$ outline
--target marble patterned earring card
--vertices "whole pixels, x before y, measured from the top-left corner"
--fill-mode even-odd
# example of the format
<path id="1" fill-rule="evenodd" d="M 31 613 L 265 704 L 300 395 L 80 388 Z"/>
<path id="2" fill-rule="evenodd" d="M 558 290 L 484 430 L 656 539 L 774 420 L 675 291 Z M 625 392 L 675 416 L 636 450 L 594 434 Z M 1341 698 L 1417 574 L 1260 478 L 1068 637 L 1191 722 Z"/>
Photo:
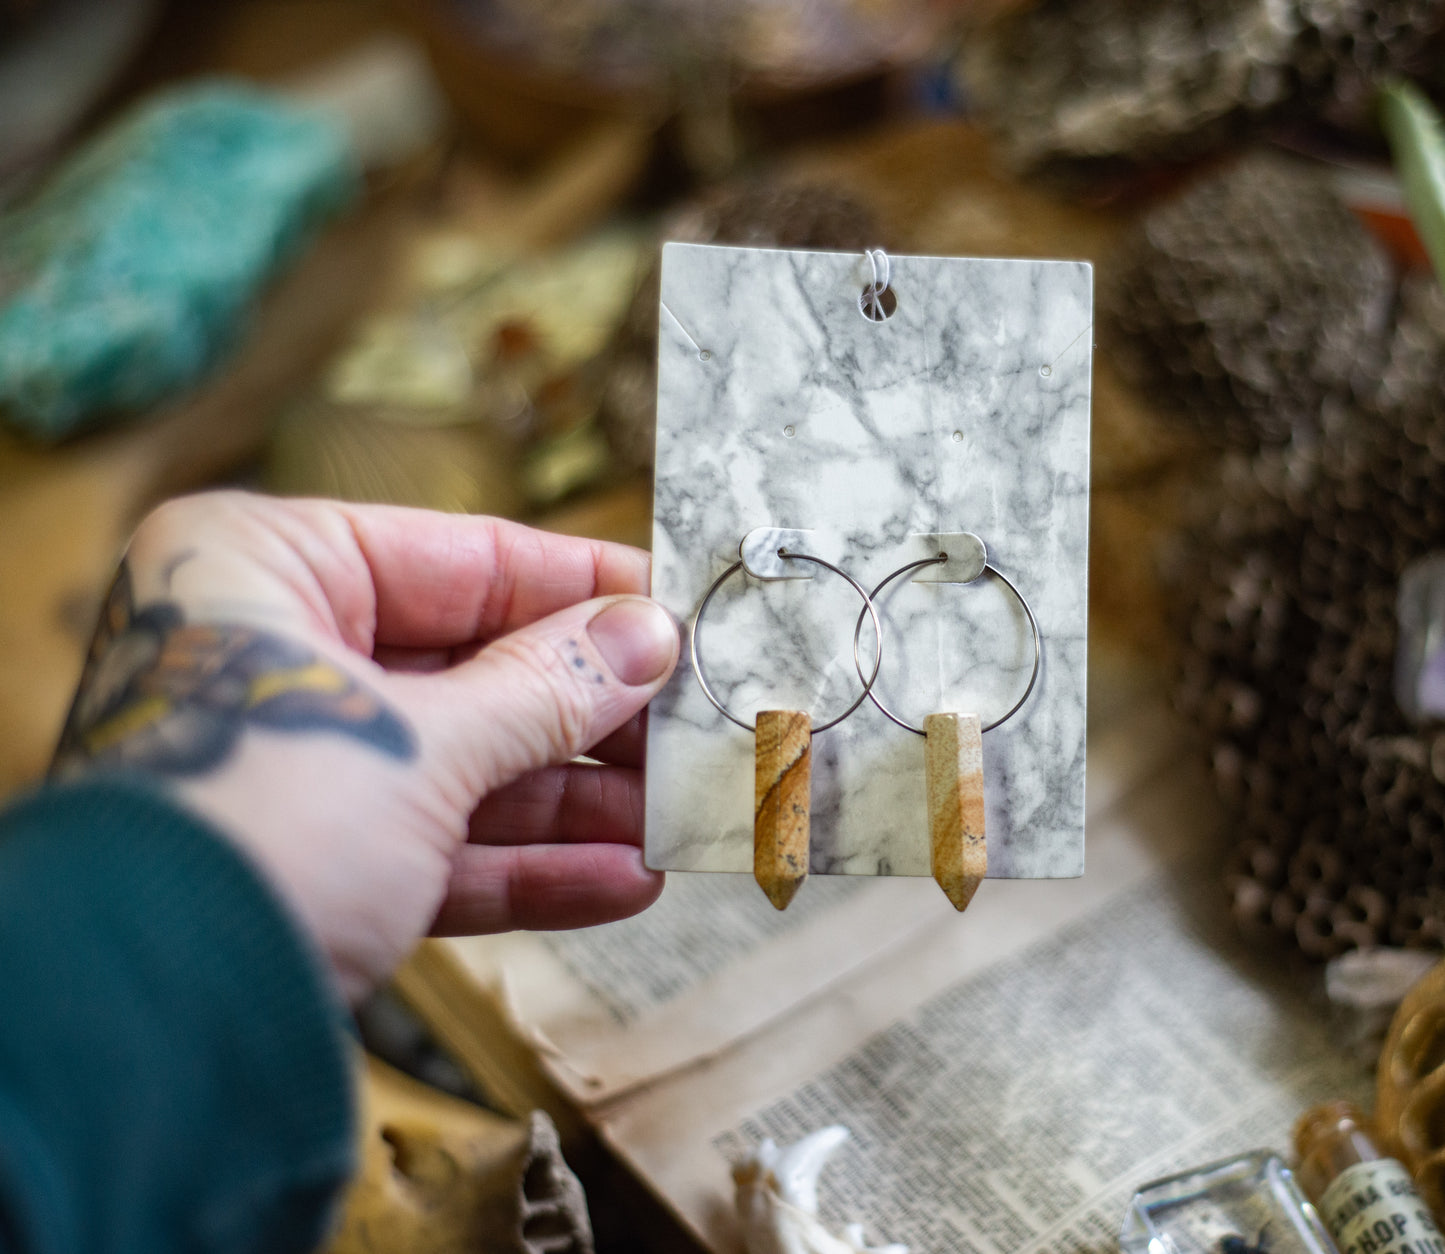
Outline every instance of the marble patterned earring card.
<path id="1" fill-rule="evenodd" d="M 750 532 L 762 527 L 807 530 L 813 555 L 840 566 L 869 590 L 903 564 L 931 555 L 930 534 L 970 532 L 984 540 L 990 562 L 1026 596 L 1040 625 L 1042 660 L 1037 685 L 1018 715 L 983 737 L 989 876 L 1000 878 L 1072 877 L 1083 872 L 1088 501 L 1093 320 L 1091 266 L 1081 262 L 891 256 L 893 314 L 879 323 L 864 317 L 858 300 L 872 272 L 864 255 L 669 244 L 663 250 L 652 593 L 686 625 Z M 708 681 L 728 709 L 749 725 L 761 709 L 807 709 L 818 726 L 848 707 L 861 688 L 852 645 L 863 602 L 845 580 L 809 563 L 794 562 L 796 577 L 762 581 L 738 571 L 718 589 L 697 632 Z M 886 649 L 875 692 L 902 719 L 918 727 L 933 712 L 977 713 L 986 724 L 1009 708 L 1026 688 L 1035 657 L 1027 617 L 1002 581 L 987 573 L 970 585 L 898 578 L 877 598 Z M 685 653 L 675 676 L 651 705 L 648 730 L 646 862 L 665 870 L 752 872 L 753 735 L 718 712 L 702 692 Z M 813 739 L 811 870 L 814 874 L 929 875 L 923 737 L 902 729 L 865 701 L 851 717 Z M 865 622 L 860 638 L 865 668 L 873 660 L 873 628 Z"/>

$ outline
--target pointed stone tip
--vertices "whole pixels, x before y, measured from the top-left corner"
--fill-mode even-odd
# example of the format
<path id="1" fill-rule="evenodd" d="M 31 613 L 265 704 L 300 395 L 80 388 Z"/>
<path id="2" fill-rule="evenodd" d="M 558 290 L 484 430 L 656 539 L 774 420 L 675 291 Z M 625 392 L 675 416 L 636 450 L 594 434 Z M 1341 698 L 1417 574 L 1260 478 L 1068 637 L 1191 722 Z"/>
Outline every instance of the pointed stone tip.
<path id="1" fill-rule="evenodd" d="M 794 898 L 805 879 L 805 875 L 794 879 L 779 879 L 770 884 L 763 883 L 760 879 L 759 883 L 771 904 L 779 911 L 785 910 Z"/>
<path id="2" fill-rule="evenodd" d="M 948 899 L 957 911 L 961 913 L 966 910 L 982 881 L 980 878 L 965 877 L 948 882 L 938 881 Z"/>

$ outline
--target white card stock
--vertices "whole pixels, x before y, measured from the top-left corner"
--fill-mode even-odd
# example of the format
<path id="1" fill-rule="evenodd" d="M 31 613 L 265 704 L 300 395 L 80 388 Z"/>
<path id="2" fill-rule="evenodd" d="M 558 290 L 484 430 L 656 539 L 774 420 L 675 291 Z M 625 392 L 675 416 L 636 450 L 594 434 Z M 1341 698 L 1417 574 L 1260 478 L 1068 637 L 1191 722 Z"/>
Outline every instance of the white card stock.
<path id="1" fill-rule="evenodd" d="M 881 323 L 862 316 L 858 299 L 872 272 L 863 255 L 667 244 L 663 253 L 652 593 L 687 625 L 713 581 L 738 558 L 742 539 L 762 527 L 807 531 L 810 553 L 844 569 L 869 591 L 901 565 L 935 554 L 930 534 L 972 532 L 1033 608 L 1043 644 L 1039 678 L 1023 709 L 983 739 L 989 876 L 999 878 L 1067 878 L 1083 872 L 1087 566 L 1092 310 L 1092 267 L 1080 262 L 892 256 L 890 270 L 896 310 Z M 863 602 L 842 578 L 796 560 L 792 578 L 759 580 L 741 570 L 719 588 L 699 629 L 708 680 L 730 710 L 749 724 L 760 709 L 804 709 L 820 724 L 845 709 L 861 689 L 852 643 Z M 1035 655 L 1027 617 L 1004 583 L 989 572 L 969 584 L 941 582 L 926 570 L 894 580 L 878 599 L 886 649 L 875 691 L 914 726 L 935 712 L 977 712 L 986 724 L 1009 708 L 1027 686 Z M 754 737 L 722 716 L 704 696 L 685 652 L 677 673 L 651 706 L 648 733 L 645 860 L 665 870 L 751 872 Z M 816 874 L 929 875 L 923 738 L 901 729 L 866 700 L 851 717 L 813 740 L 811 871 Z M 874 656 L 872 627 L 859 637 L 866 670 Z"/>

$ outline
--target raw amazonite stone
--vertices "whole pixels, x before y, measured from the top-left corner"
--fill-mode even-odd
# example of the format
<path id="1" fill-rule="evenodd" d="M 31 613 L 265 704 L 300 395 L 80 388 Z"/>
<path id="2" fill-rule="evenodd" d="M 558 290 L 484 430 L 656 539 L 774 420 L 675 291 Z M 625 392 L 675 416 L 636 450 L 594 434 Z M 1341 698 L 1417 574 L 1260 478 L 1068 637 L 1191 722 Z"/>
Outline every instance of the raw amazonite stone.
<path id="1" fill-rule="evenodd" d="M 0 217 L 0 411 L 10 423 L 44 440 L 58 438 L 86 425 L 146 408 L 196 380 L 235 338 L 256 289 L 355 191 L 358 169 L 339 124 L 255 88 L 212 82 L 165 93 L 139 107 L 81 150 L 25 205 Z"/>

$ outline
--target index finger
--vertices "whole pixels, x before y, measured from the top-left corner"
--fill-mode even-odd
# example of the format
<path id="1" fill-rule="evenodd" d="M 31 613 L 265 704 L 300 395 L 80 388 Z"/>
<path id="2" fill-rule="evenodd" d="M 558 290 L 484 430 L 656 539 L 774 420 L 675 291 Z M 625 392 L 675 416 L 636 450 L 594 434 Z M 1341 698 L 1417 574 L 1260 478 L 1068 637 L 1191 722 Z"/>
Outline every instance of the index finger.
<path id="1" fill-rule="evenodd" d="M 627 545 L 553 534 L 492 517 L 444 514 L 400 507 L 343 505 L 341 509 L 368 569 L 375 597 L 375 644 L 411 648 L 434 648 L 490 639 L 582 601 L 613 594 L 648 593 L 651 562 L 648 553 Z"/>

